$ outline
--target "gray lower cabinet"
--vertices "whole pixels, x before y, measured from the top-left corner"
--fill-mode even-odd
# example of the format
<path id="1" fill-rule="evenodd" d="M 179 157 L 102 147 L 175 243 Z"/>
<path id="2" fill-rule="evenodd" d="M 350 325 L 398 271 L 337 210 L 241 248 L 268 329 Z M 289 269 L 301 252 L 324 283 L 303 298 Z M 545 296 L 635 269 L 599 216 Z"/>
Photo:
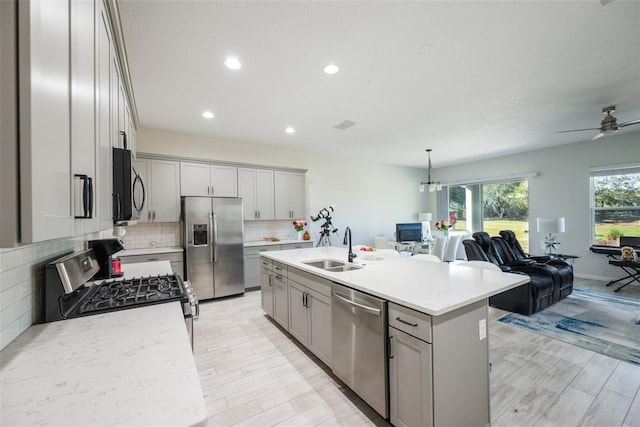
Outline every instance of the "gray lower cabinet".
<path id="1" fill-rule="evenodd" d="M 288 275 L 289 295 L 289 331 L 298 341 L 304 345 L 321 360 L 330 367 L 331 363 L 331 289 L 330 282 L 324 279 L 318 278 L 305 272 L 289 267 Z"/>
<path id="2" fill-rule="evenodd" d="M 262 308 L 269 316 L 273 317 L 274 312 L 273 291 L 273 280 L 272 261 L 265 259 L 259 260 L 261 266 L 260 283 L 261 292 Z"/>
<path id="3" fill-rule="evenodd" d="M 393 303 L 389 303 L 389 325 L 388 329 L 389 345 L 389 385 L 390 407 L 390 421 L 395 427 L 433 426 L 432 359 L 432 347 L 430 343 L 418 338 L 419 335 L 424 337 L 429 336 L 431 327 L 429 316 L 406 308 Z"/>
<path id="4" fill-rule="evenodd" d="M 287 277 L 287 267 L 280 263 L 273 261 L 273 277 L 272 281 L 273 287 L 273 318 L 284 328 L 288 330 L 289 326 L 289 313 L 288 302 L 289 304 Z"/>
<path id="5" fill-rule="evenodd" d="M 165 260 L 170 262 L 173 273 L 178 274 L 184 279 L 184 269 L 183 252 L 169 252 L 171 253 L 148 254 L 136 255 L 118 256 L 121 260 L 122 264 L 129 264 L 146 262 L 161 261 Z"/>

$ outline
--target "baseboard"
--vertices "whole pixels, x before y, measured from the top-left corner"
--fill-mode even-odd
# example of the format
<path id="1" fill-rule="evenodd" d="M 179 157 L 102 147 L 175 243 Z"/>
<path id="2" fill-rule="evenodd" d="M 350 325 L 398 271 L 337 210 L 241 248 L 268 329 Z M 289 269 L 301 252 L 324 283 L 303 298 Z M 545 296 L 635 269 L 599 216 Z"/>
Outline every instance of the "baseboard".
<path id="1" fill-rule="evenodd" d="M 578 273 L 574 273 L 574 277 L 587 279 L 603 281 L 609 281 L 616 280 L 616 278 L 603 276 L 588 274 Z"/>

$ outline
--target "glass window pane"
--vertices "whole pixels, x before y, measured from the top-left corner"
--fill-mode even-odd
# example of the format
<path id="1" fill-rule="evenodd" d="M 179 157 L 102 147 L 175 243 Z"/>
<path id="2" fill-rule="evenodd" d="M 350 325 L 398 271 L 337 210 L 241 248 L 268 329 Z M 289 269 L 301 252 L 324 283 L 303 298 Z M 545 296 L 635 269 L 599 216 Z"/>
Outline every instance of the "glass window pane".
<path id="1" fill-rule="evenodd" d="M 624 209 L 620 210 L 610 209 L 605 210 L 596 210 L 594 219 L 595 241 L 595 245 L 619 246 L 619 240 L 620 236 L 640 236 L 640 209 L 634 210 Z"/>
<path id="2" fill-rule="evenodd" d="M 640 172 L 634 174 L 620 175 L 598 176 L 593 177 L 593 187 L 595 207 L 640 207 Z"/>
<path id="3" fill-rule="evenodd" d="M 464 187 L 458 186 L 450 187 L 449 192 L 449 217 L 448 219 L 452 225 L 451 230 L 460 231 L 466 231 L 466 220 L 467 216 L 466 213 L 467 209 L 466 198 L 466 191 Z"/>
<path id="4" fill-rule="evenodd" d="M 492 236 L 497 236 L 501 230 L 511 230 L 515 233 L 518 240 L 525 251 L 529 252 L 528 217 L 528 181 L 518 181 L 483 184 L 482 189 L 482 196 L 483 230 Z"/>

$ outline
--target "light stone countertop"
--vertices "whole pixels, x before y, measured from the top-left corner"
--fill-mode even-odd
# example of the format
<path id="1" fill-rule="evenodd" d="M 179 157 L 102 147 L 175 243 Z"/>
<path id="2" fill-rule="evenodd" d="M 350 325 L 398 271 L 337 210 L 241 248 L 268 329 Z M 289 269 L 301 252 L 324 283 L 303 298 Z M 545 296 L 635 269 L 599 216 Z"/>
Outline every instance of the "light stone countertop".
<path id="1" fill-rule="evenodd" d="M 311 240 L 300 240 L 294 239 L 292 240 L 282 240 L 275 242 L 267 241 L 263 240 L 253 241 L 247 241 L 243 242 L 243 246 L 246 247 L 264 246 L 275 245 L 289 244 L 304 243 L 311 242 Z"/>
<path id="2" fill-rule="evenodd" d="M 123 256 L 146 255 L 153 254 L 172 253 L 179 252 L 181 253 L 185 250 L 181 247 L 151 247 L 149 248 L 125 249 L 118 252 L 114 256 L 118 257 Z"/>
<path id="3" fill-rule="evenodd" d="M 327 279 L 433 316 L 441 315 L 529 282 L 529 276 L 478 269 L 441 262 L 431 262 L 399 257 L 385 257 L 377 256 L 376 252 L 366 253 L 358 250 L 355 263 L 363 265 L 362 269 L 340 272 L 331 272 L 306 265 L 301 262 L 328 258 L 347 262 L 347 249 L 342 247 L 320 247 L 302 249 L 262 252 L 262 257 L 278 261 Z M 384 259 L 366 260 L 365 256 L 371 256 Z"/>
<path id="4" fill-rule="evenodd" d="M 0 352 L 0 372 L 1 420 L 3 426 L 49 425 L 80 426 L 130 426 L 137 425 L 206 426 L 207 412 L 180 302 L 171 302 L 60 321 L 32 326 Z M 171 267 L 168 261 L 134 264 L 146 268 L 145 274 L 161 274 Z M 137 275 L 141 272 L 125 271 L 126 276 Z"/>

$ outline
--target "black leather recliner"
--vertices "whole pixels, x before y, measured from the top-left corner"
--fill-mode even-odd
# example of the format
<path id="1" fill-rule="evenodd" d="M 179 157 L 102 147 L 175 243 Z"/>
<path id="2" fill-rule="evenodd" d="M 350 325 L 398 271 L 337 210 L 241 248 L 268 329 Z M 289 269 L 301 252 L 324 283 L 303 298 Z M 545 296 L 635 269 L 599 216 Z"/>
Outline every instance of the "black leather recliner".
<path id="1" fill-rule="evenodd" d="M 489 235 L 485 233 L 477 236 L 474 234 L 474 240 L 466 240 L 462 242 L 468 259 L 490 262 L 500 267 L 502 271 L 529 276 L 531 282 L 489 298 L 489 304 L 498 308 L 527 315 L 532 314 L 552 305 L 554 286 L 552 274 L 548 271 L 535 265 L 508 266 L 501 261 L 494 248 L 494 244 Z"/>
<path id="2" fill-rule="evenodd" d="M 520 261 L 530 260 L 545 265 L 554 267 L 558 272 L 562 280 L 557 291 L 554 295 L 554 303 L 572 293 L 574 276 L 573 270 L 573 266 L 567 262 L 561 259 L 554 258 L 547 256 L 531 256 L 524 251 L 512 230 L 503 230 L 499 233 L 505 243 L 508 245 L 515 260 Z"/>

